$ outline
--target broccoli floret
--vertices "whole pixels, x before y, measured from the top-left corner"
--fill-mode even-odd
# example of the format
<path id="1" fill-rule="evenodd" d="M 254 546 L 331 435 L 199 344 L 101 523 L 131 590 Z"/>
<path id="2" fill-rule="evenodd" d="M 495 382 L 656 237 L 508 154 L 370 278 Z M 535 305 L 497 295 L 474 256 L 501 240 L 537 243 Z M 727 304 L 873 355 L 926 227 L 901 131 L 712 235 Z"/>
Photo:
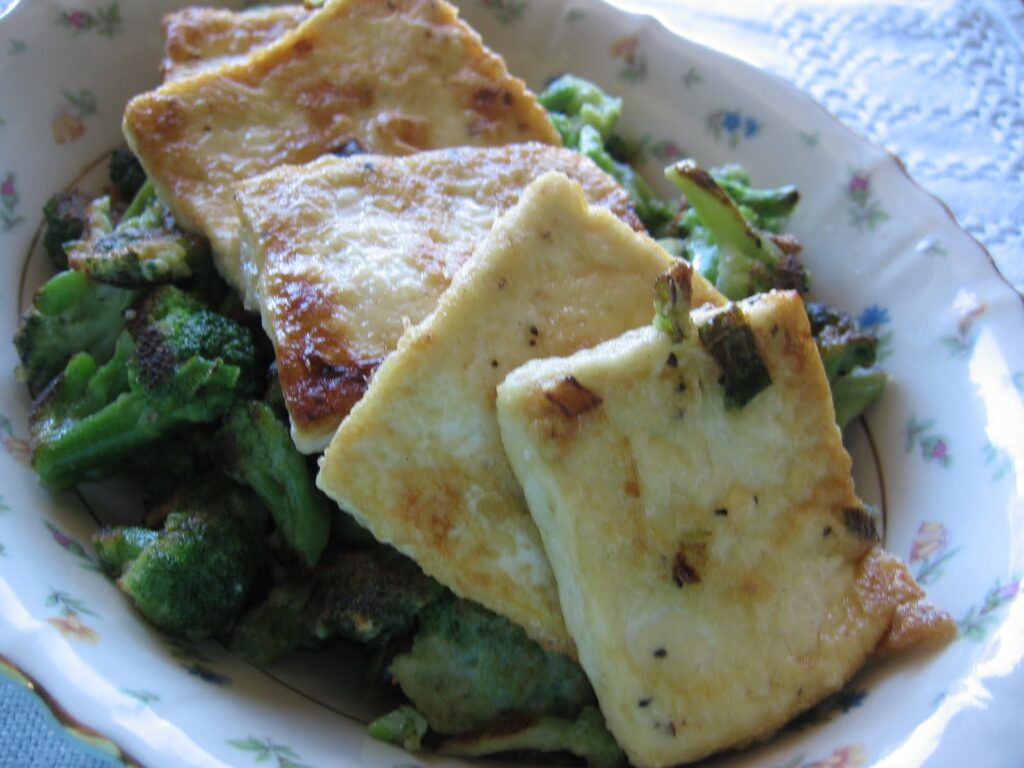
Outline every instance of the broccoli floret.
<path id="1" fill-rule="evenodd" d="M 34 403 L 29 425 L 33 444 L 33 467 L 44 484 L 53 488 L 66 488 L 81 482 L 105 478 L 122 468 L 135 453 L 185 425 L 217 420 L 238 397 L 250 395 L 259 387 L 255 348 L 249 330 L 202 307 L 197 300 L 168 285 L 147 296 L 127 311 L 128 329 L 118 338 L 114 359 L 100 368 L 90 353 L 79 353 Z"/>
<path id="2" fill-rule="evenodd" d="M 306 623 L 304 609 L 308 602 L 314 585 L 311 581 L 296 585 L 285 585 L 272 589 L 264 602 L 242 615 L 232 630 L 229 645 L 231 651 L 252 663 L 260 665 L 268 664 L 285 654 L 311 644 L 311 635 Z"/>
<path id="3" fill-rule="evenodd" d="M 84 273 L 95 281 L 123 287 L 133 287 L 181 281 L 213 270 L 208 242 L 199 236 L 185 232 L 177 227 L 165 204 L 157 196 L 150 182 L 141 187 L 115 228 L 109 218 L 110 198 L 101 198 L 94 204 L 97 214 L 106 211 L 107 226 L 97 226 L 96 216 L 85 237 L 66 244 L 64 249 L 71 268 Z"/>
<path id="4" fill-rule="evenodd" d="M 547 110 L 552 123 L 561 136 L 564 145 L 587 156 L 625 188 L 638 215 L 648 229 L 653 231 L 667 222 L 675 215 L 676 209 L 672 203 L 657 199 L 645 181 L 627 164 L 614 158 L 606 144 L 612 140 L 611 132 L 621 113 L 622 99 L 610 96 L 593 83 L 567 74 L 551 82 L 538 98 Z"/>
<path id="5" fill-rule="evenodd" d="M 395 657 L 390 666 L 392 676 L 417 709 L 424 714 L 431 728 L 441 733 L 457 735 L 476 731 L 500 720 L 518 717 L 550 715 L 575 718 L 585 705 L 594 703 L 593 693 L 584 671 L 566 656 L 544 650 L 529 638 L 522 628 L 471 602 L 457 599 L 446 599 L 429 605 L 420 616 L 420 626 L 410 650 Z"/>
<path id="6" fill-rule="evenodd" d="M 283 653 L 304 646 L 317 646 L 340 638 L 381 647 L 411 632 L 417 617 L 424 608 L 441 597 L 444 591 L 437 582 L 424 575 L 415 563 L 389 548 L 378 547 L 370 550 L 339 553 L 333 560 L 317 567 L 308 578 L 297 584 L 279 586 L 272 591 L 266 602 L 246 614 L 235 628 L 231 640 L 232 650 L 255 663 L 267 663 Z"/>
<path id="7" fill-rule="evenodd" d="M 411 706 L 405 705 L 375 719 L 367 727 L 368 734 L 375 739 L 401 747 L 409 751 L 418 751 L 421 747 L 422 740 L 428 729 L 426 718 Z"/>
<path id="8" fill-rule="evenodd" d="M 358 642 L 382 645 L 410 632 L 418 615 L 428 605 L 439 599 L 444 591 L 440 584 L 424 574 L 415 562 L 391 549 L 379 547 L 375 549 L 344 553 L 320 573 L 306 611 L 307 621 L 314 637 L 321 641 L 340 637 Z"/>
<path id="9" fill-rule="evenodd" d="M 446 754 L 464 757 L 478 757 L 510 752 L 568 752 L 584 759 L 590 768 L 625 768 L 627 763 L 625 755 L 607 728 L 603 716 L 595 706 L 586 706 L 575 720 L 555 717 L 543 717 L 532 720 L 516 728 L 506 727 L 467 736 L 450 739 L 442 743 L 438 751 Z M 388 715 L 370 724 L 370 735 L 380 738 L 373 730 L 374 725 L 392 715 Z M 399 729 L 392 731 L 382 729 L 386 733 L 403 734 Z M 394 725 L 402 725 L 400 718 Z"/>
<path id="10" fill-rule="evenodd" d="M 122 145 L 112 152 L 108 168 L 109 179 L 113 185 L 124 199 L 128 200 L 132 199 L 147 180 L 147 176 L 138 159 L 126 145 Z"/>
<path id="11" fill-rule="evenodd" d="M 752 208 L 746 214 L 711 174 L 691 160 L 685 160 L 667 168 L 666 175 L 684 194 L 692 210 L 684 213 L 680 223 L 687 235 L 682 244 L 683 256 L 722 293 L 734 301 L 773 289 L 793 289 L 806 293 L 809 278 L 798 258 L 799 246 L 793 238 L 776 235 L 755 225 L 759 215 Z M 726 180 L 735 190 L 744 186 L 727 175 Z M 779 210 L 783 203 L 771 203 Z"/>
<path id="12" fill-rule="evenodd" d="M 103 529 L 93 536 L 93 542 L 100 560 L 117 578 L 118 586 L 131 597 L 141 614 L 156 627 L 174 636 L 195 639 L 221 634 L 228 629 L 241 609 L 262 562 L 262 529 L 248 513 L 258 514 L 259 502 L 243 489 L 221 480 L 180 494 L 161 531 L 135 528 Z"/>
<path id="13" fill-rule="evenodd" d="M 837 423 L 842 427 L 861 414 L 881 395 L 887 381 L 887 374 L 873 367 L 877 357 L 878 339 L 858 326 L 851 316 L 817 303 L 807 303 L 806 308 L 812 332 L 831 388 Z"/>
<path id="14" fill-rule="evenodd" d="M 65 271 L 53 277 L 38 290 L 31 306 L 21 318 L 14 340 L 21 363 L 17 374 L 27 382 L 31 393 L 36 396 L 60 373 L 75 352 L 87 352 L 100 364 L 112 356 L 116 340 L 125 327 L 123 313 L 139 295 L 135 291 L 94 284 L 83 275 L 73 271 Z"/>
<path id="15" fill-rule="evenodd" d="M 608 94 L 593 83 L 572 75 L 563 75 L 550 82 L 538 98 L 543 107 L 558 118 L 552 118 L 566 146 L 578 147 L 580 129 L 585 125 L 595 128 L 603 141 L 609 139 L 612 129 L 622 113 L 622 100 Z"/>
<path id="16" fill-rule="evenodd" d="M 45 204 L 43 208 L 44 226 L 43 245 L 48 256 L 57 269 L 67 269 L 68 263 L 63 244 L 80 238 L 87 225 L 89 199 L 76 190 L 55 194 Z"/>
<path id="17" fill-rule="evenodd" d="M 233 478 L 252 487 L 270 511 L 285 542 L 307 570 L 315 565 L 327 544 L 331 525 L 329 507 L 326 498 L 316 488 L 304 456 L 297 451 L 291 439 L 287 425 L 278 419 L 270 405 L 262 401 L 253 400 L 237 404 L 226 417 L 219 443 L 226 470 Z"/>

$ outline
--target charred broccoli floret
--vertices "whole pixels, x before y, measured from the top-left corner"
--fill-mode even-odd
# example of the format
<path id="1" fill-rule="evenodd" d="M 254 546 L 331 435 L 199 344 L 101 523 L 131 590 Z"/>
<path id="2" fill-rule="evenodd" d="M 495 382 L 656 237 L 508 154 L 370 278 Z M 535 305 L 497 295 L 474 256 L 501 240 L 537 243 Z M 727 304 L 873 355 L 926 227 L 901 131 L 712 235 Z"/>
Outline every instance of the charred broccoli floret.
<path id="1" fill-rule="evenodd" d="M 80 238 L 87 225 L 89 199 L 76 190 L 55 194 L 45 204 L 43 208 L 44 225 L 43 246 L 51 261 L 57 269 L 67 269 L 68 263 L 63 244 Z"/>
<path id="2" fill-rule="evenodd" d="M 648 229 L 653 231 L 670 220 L 677 209 L 672 204 L 656 198 L 649 186 L 628 164 L 615 158 L 608 148 L 608 143 L 613 140 L 612 131 L 621 113 L 622 99 L 610 96 L 593 83 L 571 75 L 566 75 L 553 80 L 538 97 L 566 146 L 587 156 L 622 185 L 629 194 L 637 214 Z"/>
<path id="3" fill-rule="evenodd" d="M 170 285 L 153 292 L 126 311 L 128 329 L 118 338 L 114 359 L 100 367 L 89 352 L 78 353 L 34 403 L 30 421 L 34 470 L 46 486 L 63 489 L 84 481 L 101 479 L 119 470 L 133 454 L 184 425 L 214 421 L 222 415 L 239 396 L 248 396 L 259 388 L 255 347 L 249 330 L 205 308 L 195 299 Z"/>
<path id="4" fill-rule="evenodd" d="M 340 553 L 332 560 L 318 566 L 308 578 L 297 584 L 280 586 L 272 591 L 266 602 L 247 613 L 235 628 L 231 640 L 231 649 L 255 663 L 267 663 L 283 653 L 305 646 L 317 646 L 333 640 L 344 639 L 380 647 L 412 631 L 417 617 L 424 608 L 441 597 L 444 590 L 437 582 L 423 574 L 415 563 L 389 548 L 379 547 L 373 549 Z"/>
<path id="5" fill-rule="evenodd" d="M 881 395 L 887 381 L 886 373 L 873 367 L 877 357 L 878 339 L 858 326 L 851 316 L 817 303 L 807 303 L 806 308 L 813 335 L 820 354 L 831 388 L 837 423 L 842 427 L 861 414 Z"/>
<path id="6" fill-rule="evenodd" d="M 527 636 L 522 628 L 470 601 L 450 598 L 429 605 L 420 616 L 420 626 L 410 650 L 395 657 L 390 666 L 392 676 L 412 703 L 426 718 L 431 728 L 440 733 L 454 735 L 469 733 L 511 718 L 549 715 L 573 718 L 595 698 L 583 669 L 566 656 L 544 650 Z"/>
<path id="7" fill-rule="evenodd" d="M 118 586 L 131 597 L 139 611 L 154 626 L 172 635 L 194 639 L 220 634 L 228 629 L 241 609 L 262 562 L 262 532 L 260 503 L 246 491 L 222 479 L 181 494 L 174 502 L 162 529 L 158 531 L 141 528 L 105 528 L 93 535 L 93 542 L 101 562 L 117 579 Z"/>
<path id="8" fill-rule="evenodd" d="M 93 283 L 77 272 L 65 271 L 53 277 L 38 290 L 31 306 L 21 318 L 14 340 L 21 363 L 17 374 L 26 381 L 32 394 L 37 395 L 60 373 L 74 353 L 85 351 L 97 362 L 102 364 L 112 356 L 116 340 L 125 327 L 123 313 L 137 297 L 137 292 Z"/>
<path id="9" fill-rule="evenodd" d="M 133 198 L 147 180 L 147 176 L 140 162 L 127 145 L 122 145 L 112 152 L 108 167 L 108 173 L 110 181 L 124 199 L 129 200 Z"/>
<path id="10" fill-rule="evenodd" d="M 307 570 L 315 565 L 327 544 L 331 525 L 329 506 L 326 499 L 317 489 L 304 456 L 297 451 L 291 439 L 287 425 L 276 416 L 272 407 L 263 401 L 251 400 L 238 403 L 228 414 L 218 440 L 225 466 L 225 471 L 236 480 L 250 486 L 269 509 L 284 541 Z"/>
<path id="11" fill-rule="evenodd" d="M 147 182 L 141 187 L 122 217 L 115 227 L 110 216 L 110 200 L 104 196 L 93 202 L 91 222 L 84 238 L 67 243 L 64 248 L 70 267 L 98 282 L 124 287 L 136 287 L 184 280 L 212 270 L 208 241 L 179 229 L 166 206 L 156 195 L 152 184 Z"/>
<path id="12" fill-rule="evenodd" d="M 766 221 L 776 227 L 781 214 L 798 200 L 789 190 L 759 191 L 750 189 L 734 169 L 721 177 L 728 188 L 743 191 L 747 214 L 712 175 L 691 160 L 684 160 L 668 168 L 665 175 L 683 192 L 691 209 L 683 214 L 680 223 L 685 238 L 664 243 L 670 251 L 685 258 L 722 293 L 734 301 L 773 289 L 793 289 L 803 293 L 808 289 L 808 276 L 798 258 L 799 244 L 791 237 L 777 235 L 765 228 Z"/>

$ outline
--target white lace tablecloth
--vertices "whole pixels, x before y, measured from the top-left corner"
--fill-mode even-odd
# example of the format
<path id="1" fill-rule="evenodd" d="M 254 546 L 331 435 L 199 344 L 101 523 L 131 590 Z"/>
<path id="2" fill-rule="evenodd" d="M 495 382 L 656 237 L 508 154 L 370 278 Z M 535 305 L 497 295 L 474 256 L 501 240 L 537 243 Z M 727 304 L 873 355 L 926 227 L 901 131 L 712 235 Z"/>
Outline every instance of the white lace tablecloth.
<path id="1" fill-rule="evenodd" d="M 810 94 L 843 123 L 901 158 L 915 180 L 950 206 L 960 224 L 987 248 L 1006 279 L 1024 293 L 1024 10 L 1024 0 L 818 0 L 814 2 L 766 2 L 754 0 L 708 3 L 704 0 L 616 0 L 623 8 L 654 14 L 673 29 L 697 41 L 774 72 Z"/>

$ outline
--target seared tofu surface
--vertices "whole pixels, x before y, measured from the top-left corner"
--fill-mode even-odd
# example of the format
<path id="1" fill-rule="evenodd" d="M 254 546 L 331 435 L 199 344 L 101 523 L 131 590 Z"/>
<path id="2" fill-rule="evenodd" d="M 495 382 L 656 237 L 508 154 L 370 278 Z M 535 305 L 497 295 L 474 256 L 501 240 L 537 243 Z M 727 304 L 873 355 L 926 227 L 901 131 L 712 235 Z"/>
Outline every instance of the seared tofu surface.
<path id="1" fill-rule="evenodd" d="M 397 349 L 378 370 L 367 392 L 338 429 L 321 462 L 318 485 L 373 534 L 413 558 L 429 574 L 459 594 L 511 619 L 547 648 L 572 653 L 574 647 L 565 629 L 551 570 L 520 488 L 502 448 L 495 407 L 495 388 L 510 370 L 533 358 L 567 354 L 651 322 L 653 282 L 674 260 L 646 235 L 638 234 L 606 209 L 588 205 L 581 187 L 561 174 L 550 173 L 531 184 L 516 205 L 493 225 L 491 232 L 440 300 L 437 310 L 402 336 Z M 694 303 L 722 301 L 706 282 L 695 280 Z"/>
<path id="2" fill-rule="evenodd" d="M 774 292 L 739 304 L 771 383 L 741 407 L 725 404 L 728 374 L 695 331 L 679 343 L 649 326 L 563 359 L 536 360 L 513 371 L 498 388 L 497 410 L 503 442 L 554 570 L 565 621 L 612 732 L 637 768 L 679 764 L 769 736 L 795 715 L 842 686 L 873 650 L 912 615 L 917 634 L 902 645 L 950 633 L 951 619 L 921 601 L 923 594 L 902 563 L 880 550 L 874 524 L 854 492 L 850 460 L 835 422 L 830 392 L 799 296 Z M 694 323 L 705 327 L 725 309 L 694 310 Z"/>
<path id="3" fill-rule="evenodd" d="M 543 109 L 520 80 L 509 74 L 501 58 L 483 46 L 478 34 L 458 19 L 455 8 L 443 0 L 330 0 L 324 8 L 275 41 L 252 51 L 244 59 L 173 81 L 130 100 L 122 126 L 128 142 L 180 225 L 209 237 L 220 272 L 234 288 L 242 288 L 238 251 L 238 218 L 233 196 L 235 183 L 284 164 L 304 164 L 330 152 L 348 152 L 353 145 L 378 154 L 403 155 L 426 149 L 464 145 L 495 146 L 531 141 L 557 145 L 561 142 Z"/>
<path id="4" fill-rule="evenodd" d="M 191 6 L 166 14 L 162 23 L 165 47 L 161 70 L 164 81 L 180 79 L 201 71 L 243 59 L 250 51 L 278 39 L 307 19 L 311 12 L 300 5 L 283 5 L 279 6 L 261 6 L 241 11 L 197 6 Z"/>
<path id="5" fill-rule="evenodd" d="M 284 167 L 240 185 L 237 196 L 241 217 L 241 258 L 250 305 L 259 307 L 265 329 L 274 343 L 279 373 L 297 446 L 305 452 L 321 452 L 343 418 L 363 394 L 372 373 L 395 347 L 407 323 L 418 323 L 437 307 L 437 300 L 475 248 L 485 240 L 495 219 L 514 205 L 530 182 L 545 171 L 560 170 L 581 185 L 589 203 L 606 208 L 637 231 L 642 228 L 623 189 L 588 158 L 563 148 L 533 143 L 496 148 L 463 148 L 425 152 L 401 158 L 379 156 L 327 157 L 302 167 Z"/>

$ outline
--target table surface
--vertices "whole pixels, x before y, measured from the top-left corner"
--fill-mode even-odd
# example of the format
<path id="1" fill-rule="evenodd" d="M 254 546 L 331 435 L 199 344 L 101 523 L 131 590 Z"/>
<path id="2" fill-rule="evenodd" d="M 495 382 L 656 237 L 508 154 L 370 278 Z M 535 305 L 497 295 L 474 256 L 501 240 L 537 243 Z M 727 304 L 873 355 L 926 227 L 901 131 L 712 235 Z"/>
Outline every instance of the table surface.
<path id="1" fill-rule="evenodd" d="M 988 249 L 1001 273 L 1019 291 L 1024 292 L 1024 141 L 1024 0 L 829 0 L 769 3 L 762 0 L 732 0 L 729 4 L 692 0 L 613 0 L 625 9 L 657 15 L 671 29 L 777 74 L 810 94 L 845 124 L 902 159 L 914 180 L 948 204 L 961 225 Z M 0 766 L 68 766 L 92 768 L 117 764 L 68 735 L 39 699 L 19 685 L 0 676 Z"/>

